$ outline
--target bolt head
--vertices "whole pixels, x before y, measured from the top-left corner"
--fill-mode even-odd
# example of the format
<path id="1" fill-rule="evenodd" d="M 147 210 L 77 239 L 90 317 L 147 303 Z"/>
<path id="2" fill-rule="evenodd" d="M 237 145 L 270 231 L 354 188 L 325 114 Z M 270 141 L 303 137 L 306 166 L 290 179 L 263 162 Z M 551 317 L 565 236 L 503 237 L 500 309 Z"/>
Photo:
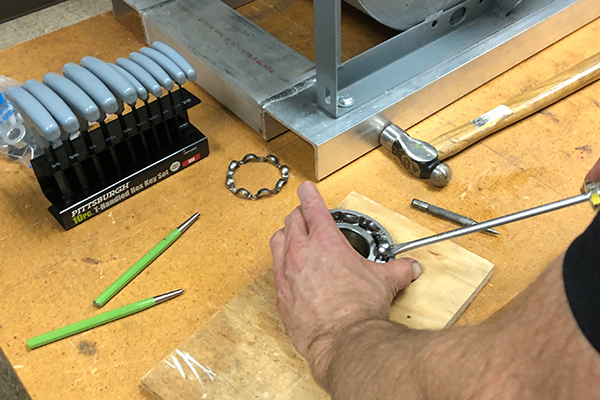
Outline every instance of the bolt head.
<path id="1" fill-rule="evenodd" d="M 448 184 L 452 177 L 452 172 L 450 167 L 446 163 L 442 163 L 437 166 L 432 172 L 430 179 L 430 181 L 434 186 L 439 187 L 444 187 Z"/>
<path id="2" fill-rule="evenodd" d="M 348 94 L 343 94 L 338 97 L 338 106 L 343 108 L 347 108 L 352 107 L 355 103 L 355 101 L 353 97 L 352 97 Z"/>

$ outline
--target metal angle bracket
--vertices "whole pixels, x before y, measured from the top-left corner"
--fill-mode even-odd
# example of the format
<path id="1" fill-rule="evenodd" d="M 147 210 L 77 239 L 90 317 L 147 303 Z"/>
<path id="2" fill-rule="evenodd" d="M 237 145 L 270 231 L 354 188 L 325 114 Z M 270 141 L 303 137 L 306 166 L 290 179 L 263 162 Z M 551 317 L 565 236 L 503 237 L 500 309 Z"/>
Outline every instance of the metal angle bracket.
<path id="1" fill-rule="evenodd" d="M 429 43 L 402 53 L 396 52 L 400 57 L 387 63 L 376 63 L 380 50 L 394 47 L 403 40 L 401 36 L 425 27 L 435 29 L 444 24 L 450 24 L 458 7 L 482 2 L 465 1 L 446 13 L 429 20 L 342 64 L 337 71 L 337 79 L 344 93 L 350 93 L 357 103 L 348 111 L 338 110 L 336 118 L 313 100 L 320 95 L 315 78 L 308 79 L 300 92 L 281 101 L 270 102 L 263 107 L 267 113 L 311 144 L 315 152 L 315 178 L 320 180 L 369 151 L 379 146 L 379 135 L 385 127 L 393 123 L 406 129 L 410 127 L 517 64 L 600 16 L 600 2 L 593 0 L 531 0 L 521 3 L 512 1 L 510 9 L 495 3 L 488 13 L 481 13 L 478 18 L 467 20 L 457 28 Z M 356 62 L 364 56 L 372 58 L 364 60 L 365 69 Z M 346 75 L 344 68 L 356 71 Z M 395 86 L 385 89 L 392 81 Z M 376 87 L 380 92 L 371 92 Z"/>
<path id="2" fill-rule="evenodd" d="M 141 15 L 149 42 L 160 40 L 172 46 L 191 62 L 198 72 L 198 84 L 268 140 L 290 129 L 314 147 L 316 179 L 323 178 L 379 145 L 378 138 L 382 129 L 391 123 L 408 128 L 532 55 L 600 16 L 600 2 L 596 0 L 530 0 L 523 2 L 512 0 L 466 0 L 452 8 L 436 14 L 420 24 L 344 63 L 339 64 L 339 0 L 315 0 L 315 10 L 327 10 L 315 16 L 315 37 L 329 35 L 329 40 L 316 39 L 316 65 L 219 0 L 113 0 L 126 3 Z"/>

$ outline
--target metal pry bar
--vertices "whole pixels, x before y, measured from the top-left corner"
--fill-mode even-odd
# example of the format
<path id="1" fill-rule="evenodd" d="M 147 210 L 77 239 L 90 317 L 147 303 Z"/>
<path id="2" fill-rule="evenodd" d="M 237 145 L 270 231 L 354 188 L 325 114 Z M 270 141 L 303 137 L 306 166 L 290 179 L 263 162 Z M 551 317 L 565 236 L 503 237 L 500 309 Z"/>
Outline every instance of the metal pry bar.
<path id="1" fill-rule="evenodd" d="M 386 247 L 380 247 L 378 252 L 390 256 L 395 256 L 402 253 L 425 246 L 447 240 L 517 221 L 585 202 L 590 201 L 595 210 L 600 206 L 600 183 L 587 184 L 587 193 L 547 204 L 504 216 L 490 220 L 467 227 L 458 229 L 416 240 L 409 242 L 401 243 Z"/>

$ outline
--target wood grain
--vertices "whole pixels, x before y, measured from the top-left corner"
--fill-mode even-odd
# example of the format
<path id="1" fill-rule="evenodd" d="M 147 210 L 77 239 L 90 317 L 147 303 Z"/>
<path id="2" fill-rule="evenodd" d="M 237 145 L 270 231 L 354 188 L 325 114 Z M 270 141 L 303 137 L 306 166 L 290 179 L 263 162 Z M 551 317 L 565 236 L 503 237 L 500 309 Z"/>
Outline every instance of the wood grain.
<path id="1" fill-rule="evenodd" d="M 273 232 L 282 226 L 284 217 L 298 205 L 295 189 L 304 180 L 314 177 L 313 148 L 291 131 L 267 142 L 192 82 L 184 86 L 203 100 L 201 105 L 191 110 L 191 122 L 210 138 L 211 156 L 72 230 L 65 233 L 47 212 L 48 204 L 30 170 L 0 157 L 0 335 L 0 346 L 33 399 L 54 400 L 109 399 L 148 400 L 155 398 L 140 385 L 140 378 L 260 275 L 271 260 L 268 242 Z M 482 221 L 577 194 L 587 171 L 599 157 L 598 113 L 600 109 L 600 85 L 593 84 L 458 154 L 450 162 L 455 175 L 448 186 L 441 191 L 409 176 L 390 152 L 375 149 L 317 184 L 328 206 L 333 209 L 350 191 L 357 191 L 437 232 L 454 228 L 453 224 L 411 209 L 410 202 L 415 197 Z M 457 238 L 455 242 L 495 264 L 493 277 L 455 324 L 476 324 L 486 319 L 524 289 L 588 224 L 595 214 L 588 206 L 581 205 L 498 228 L 502 236 L 472 235 Z M 408 130 L 413 137 L 428 141 L 557 74 L 600 51 L 600 18 Z M 0 52 L 0 73 L 22 82 L 50 71 L 60 73 L 62 66 L 90 54 L 110 62 L 144 46 L 141 34 L 105 14 Z M 184 236 L 111 301 L 117 307 L 173 289 L 185 288 L 185 295 L 139 314 L 29 352 L 25 343 L 28 338 L 97 314 L 91 300 L 175 226 L 198 210 L 201 218 Z M 279 195 L 252 203 L 231 195 L 223 183 L 228 164 L 248 153 L 274 154 L 291 169 L 290 180 Z M 279 27 L 284 40 L 297 38 L 299 52 L 310 32 L 293 30 L 301 17 L 312 18 L 312 1 L 264 0 L 279 11 L 259 23 L 269 30 Z M 239 183 L 254 190 L 273 183 L 277 173 L 267 165 L 251 165 L 239 171 Z M 347 24 L 347 33 L 362 41 L 376 36 L 358 25 Z M 307 388 L 312 382 L 308 377 L 297 384 Z M 272 376 L 261 373 L 261 379 L 275 379 L 278 371 Z M 278 18 L 287 14 L 288 29 Z M 358 40 L 345 40 L 352 47 Z"/>
<path id="2" fill-rule="evenodd" d="M 142 385 L 162 400 L 188 400 L 206 398 L 227 400 L 258 397 L 268 399 L 295 400 L 324 399 L 328 397 L 312 380 L 308 367 L 289 341 L 276 311 L 272 272 L 270 267 L 250 285 L 143 377 Z M 456 320 L 490 277 L 493 270 L 493 264 L 451 242 L 443 242 L 407 253 L 421 261 L 424 269 L 422 276 L 396 298 L 392 306 L 391 319 L 417 329 L 441 329 L 450 325 Z M 432 234 L 429 230 L 353 191 L 339 204 L 339 208 L 355 210 L 373 217 L 387 229 L 395 241 L 405 241 Z M 199 363 L 190 365 L 185 362 L 188 354 Z M 217 374 L 206 373 L 199 365 Z"/>
<path id="3" fill-rule="evenodd" d="M 485 120 L 480 127 L 471 121 L 433 139 L 430 143 L 437 149 L 441 161 L 456 154 L 480 140 L 541 110 L 579 90 L 587 85 L 600 79 L 600 52 L 583 61 L 513 98 L 505 102 L 502 106 L 507 112 L 493 113 L 499 111 L 498 107 L 479 117 Z"/>

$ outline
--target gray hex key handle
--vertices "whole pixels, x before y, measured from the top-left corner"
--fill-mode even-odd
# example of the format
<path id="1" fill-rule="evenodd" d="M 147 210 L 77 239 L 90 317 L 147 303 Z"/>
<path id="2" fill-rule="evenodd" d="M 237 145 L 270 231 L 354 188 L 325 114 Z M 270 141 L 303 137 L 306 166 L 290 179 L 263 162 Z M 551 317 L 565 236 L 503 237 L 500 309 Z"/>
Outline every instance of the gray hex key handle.
<path id="1" fill-rule="evenodd" d="M 53 73 L 46 73 L 43 78 L 43 82 L 61 97 L 71 108 L 80 119 L 80 131 L 87 131 L 88 127 L 88 122 L 94 122 L 99 120 L 101 116 L 100 110 L 94 101 L 77 85 L 68 79 L 60 75 Z"/>
<path id="2" fill-rule="evenodd" d="M 131 60 L 139 65 L 152 75 L 152 76 L 165 90 L 170 91 L 175 87 L 173 81 L 165 71 L 154 61 L 148 57 L 140 53 L 132 52 L 129 56 L 130 60 Z"/>
<path id="3" fill-rule="evenodd" d="M 67 152 L 69 159 L 75 159 L 80 156 L 76 151 L 69 136 L 79 131 L 80 126 L 80 122 L 71 109 L 58 95 L 45 85 L 35 80 L 28 80 L 22 87 L 33 95 L 49 112 L 58 123 L 60 127 L 64 147 Z M 84 189 L 89 187 L 89 182 L 85 173 L 81 165 L 75 162 L 74 169 L 81 185 Z"/>
<path id="4" fill-rule="evenodd" d="M 159 41 L 152 42 L 152 47 L 168 57 L 184 71 L 186 75 L 188 80 L 193 81 L 197 80 L 197 74 L 193 68 L 179 53 L 169 46 Z"/>
<path id="5" fill-rule="evenodd" d="M 31 128 L 37 144 L 44 149 L 49 148 L 52 143 L 60 139 L 60 128 L 56 122 L 49 113 L 36 98 L 20 87 L 9 87 L 6 91 L 7 97 L 23 117 L 27 126 Z"/>
<path id="6" fill-rule="evenodd" d="M 23 88 L 37 99 L 46 109 L 52 116 L 59 125 L 63 133 L 61 136 L 62 141 L 68 139 L 68 136 L 79 131 L 80 125 L 79 121 L 71 109 L 58 95 L 45 85 L 35 80 L 31 79 L 24 83 Z"/>
<path id="7" fill-rule="evenodd" d="M 108 114 L 112 114 L 116 113 L 119 107 L 117 103 L 117 99 L 113 93 L 108 89 L 100 79 L 89 71 L 81 66 L 73 63 L 67 63 L 62 67 L 63 75 L 68 78 L 90 96 L 102 111 Z"/>
<path id="8" fill-rule="evenodd" d="M 80 125 L 80 130 L 84 139 L 85 144 L 89 151 L 95 152 L 95 146 L 88 134 L 89 122 L 99 121 L 102 115 L 97 105 L 82 89 L 70 80 L 60 75 L 53 73 L 46 73 L 43 78 L 43 82 L 63 99 L 75 113 L 78 118 Z M 105 177 L 102 166 L 97 155 L 92 153 L 92 158 L 97 174 L 102 181 Z"/>
<path id="9" fill-rule="evenodd" d="M 156 97 L 162 96 L 162 91 L 161 86 L 152 75 L 138 64 L 128 59 L 124 58 L 118 58 L 116 61 L 117 66 L 122 68 L 133 76 L 144 86 L 148 93 L 152 94 Z M 140 97 L 143 101 L 147 100 Z"/>
<path id="10" fill-rule="evenodd" d="M 63 196 L 67 198 L 72 197 L 73 193 L 62 170 L 56 168 L 60 166 L 54 154 L 51 143 L 58 141 L 60 138 L 60 128 L 56 122 L 45 108 L 30 93 L 19 87 L 9 87 L 5 93 L 15 108 L 22 116 L 27 126 L 31 128 L 37 144 L 44 149 L 44 153 L 52 169 L 55 170 L 54 175 L 55 180 Z"/>
<path id="11" fill-rule="evenodd" d="M 140 48 L 140 53 L 150 58 L 166 71 L 173 81 L 175 81 L 179 85 L 183 85 L 187 80 L 185 72 L 175 63 L 169 58 L 165 55 L 158 51 L 154 49 L 146 47 Z"/>
<path id="12" fill-rule="evenodd" d="M 105 62 L 94 57 L 86 56 L 81 59 L 81 65 L 90 71 L 100 79 L 119 99 L 128 104 L 131 105 L 135 104 L 138 96 L 135 88 L 126 78 L 119 74 L 115 74 L 114 70 Z"/>
<path id="13" fill-rule="evenodd" d="M 129 72 L 123 68 L 115 64 L 108 63 L 109 67 L 115 71 L 115 73 L 120 74 L 127 79 L 130 84 L 134 87 L 137 93 L 138 98 L 143 101 L 147 101 L 149 96 L 148 97 L 148 92 L 143 84 L 134 76 Z"/>

